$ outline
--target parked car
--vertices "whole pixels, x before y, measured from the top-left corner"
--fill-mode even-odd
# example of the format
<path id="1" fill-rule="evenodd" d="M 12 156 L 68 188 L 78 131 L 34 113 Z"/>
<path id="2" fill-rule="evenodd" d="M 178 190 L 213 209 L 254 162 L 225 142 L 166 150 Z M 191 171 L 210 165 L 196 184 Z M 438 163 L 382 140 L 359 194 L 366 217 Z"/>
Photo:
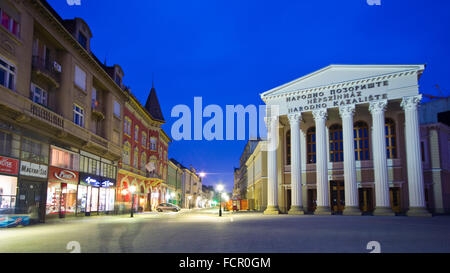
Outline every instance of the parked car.
<path id="1" fill-rule="evenodd" d="M 162 203 L 158 205 L 157 210 L 159 212 L 168 211 L 172 211 L 176 212 L 180 211 L 180 207 L 177 206 L 173 204 L 167 203 Z"/>

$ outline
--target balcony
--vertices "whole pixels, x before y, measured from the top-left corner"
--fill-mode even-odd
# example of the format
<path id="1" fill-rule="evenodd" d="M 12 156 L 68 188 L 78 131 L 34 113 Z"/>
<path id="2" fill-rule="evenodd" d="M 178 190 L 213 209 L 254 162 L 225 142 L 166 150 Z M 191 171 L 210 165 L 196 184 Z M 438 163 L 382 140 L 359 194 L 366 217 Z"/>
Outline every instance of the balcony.
<path id="1" fill-rule="evenodd" d="M 32 59 L 32 68 L 33 76 L 34 76 L 48 82 L 54 86 L 55 88 L 59 88 L 60 84 L 59 85 L 60 81 L 61 67 L 56 61 L 52 61 L 47 59 L 45 59 L 39 56 L 33 56 Z"/>
<path id="2" fill-rule="evenodd" d="M 92 103 L 92 116 L 98 119 L 99 120 L 103 120 L 105 119 L 105 115 L 103 114 L 103 110 L 101 106 L 97 100 L 93 100 Z"/>

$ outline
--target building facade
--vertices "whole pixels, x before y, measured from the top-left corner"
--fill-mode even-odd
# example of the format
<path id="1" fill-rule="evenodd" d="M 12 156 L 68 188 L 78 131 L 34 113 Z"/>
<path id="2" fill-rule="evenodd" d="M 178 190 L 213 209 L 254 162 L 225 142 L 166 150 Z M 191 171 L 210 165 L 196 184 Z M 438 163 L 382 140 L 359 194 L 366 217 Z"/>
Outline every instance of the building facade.
<path id="1" fill-rule="evenodd" d="M 421 99 L 418 82 L 424 70 L 425 65 L 332 65 L 264 93 L 260 95 L 268 107 L 267 119 L 268 140 L 259 144 L 264 152 L 257 149 L 247 162 L 247 168 L 255 168 L 253 175 L 261 180 L 265 176 L 256 168 L 260 166 L 267 171 L 267 205 L 259 206 L 268 214 L 288 213 L 299 214 L 303 213 L 360 215 L 366 213 L 377 215 L 393 215 L 397 213 L 411 215 L 429 216 L 431 211 L 444 211 L 447 201 L 438 201 L 447 195 L 426 172 L 422 162 L 421 139 L 418 110 Z M 266 153 L 267 162 L 255 164 L 253 158 L 260 157 Z M 441 185 L 448 185 L 443 171 L 437 175 Z M 444 138 L 442 146 L 447 145 L 444 153 L 448 153 L 448 140 Z M 259 195 L 254 193 L 256 201 Z M 432 149 L 440 149 L 435 145 Z"/>
<path id="2" fill-rule="evenodd" d="M 239 168 L 234 170 L 234 182 L 232 199 L 244 200 L 248 198 L 247 196 L 248 174 L 247 169 L 246 162 L 250 156 L 253 152 L 260 139 L 250 139 L 246 144 L 240 158 L 239 164 Z"/>
<path id="3" fill-rule="evenodd" d="M 145 107 L 129 92 L 129 100 L 125 105 L 123 128 L 123 155 L 119 164 L 117 200 L 119 200 L 121 210 L 128 210 L 134 203 L 134 211 L 140 212 L 145 211 L 154 211 L 159 204 L 167 202 L 170 198 L 171 192 L 168 188 L 167 182 L 168 160 L 168 146 L 170 139 L 161 128 L 161 125 L 165 123 L 157 98 L 155 88 L 152 87 L 146 103 Z"/>
<path id="4" fill-rule="evenodd" d="M 182 181 L 184 172 L 183 171 L 182 167 L 178 162 L 173 159 L 170 159 L 168 163 L 168 174 L 167 178 L 168 182 L 167 183 L 170 190 L 174 193 L 171 197 L 169 201 L 171 203 L 179 206 L 182 207 L 183 194 Z"/>
<path id="5" fill-rule="evenodd" d="M 116 185 L 117 164 L 121 156 L 121 131 L 124 104 L 127 96 L 120 78 L 121 72 L 118 66 L 108 67 L 100 62 L 90 50 L 92 33 L 88 25 L 80 18 L 64 20 L 44 1 L 17 1 L 5 0 L 0 2 L 0 11 L 2 19 L 0 30 L 0 91 L 2 98 L 0 102 L 0 162 L 5 166 L 0 171 L 0 189 L 2 213 L 32 213 L 38 222 L 50 217 L 64 217 L 68 215 L 88 215 L 112 212 Z"/>

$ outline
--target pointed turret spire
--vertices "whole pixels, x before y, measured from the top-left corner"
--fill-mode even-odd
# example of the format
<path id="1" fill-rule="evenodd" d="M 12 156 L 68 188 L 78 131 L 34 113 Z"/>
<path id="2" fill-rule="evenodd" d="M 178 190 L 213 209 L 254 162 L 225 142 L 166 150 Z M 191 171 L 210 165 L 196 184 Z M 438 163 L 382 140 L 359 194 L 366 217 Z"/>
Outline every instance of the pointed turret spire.
<path id="1" fill-rule="evenodd" d="M 152 81 L 152 87 L 146 103 L 145 106 L 146 109 L 154 119 L 165 122 L 160 106 L 156 93 L 153 80 Z"/>

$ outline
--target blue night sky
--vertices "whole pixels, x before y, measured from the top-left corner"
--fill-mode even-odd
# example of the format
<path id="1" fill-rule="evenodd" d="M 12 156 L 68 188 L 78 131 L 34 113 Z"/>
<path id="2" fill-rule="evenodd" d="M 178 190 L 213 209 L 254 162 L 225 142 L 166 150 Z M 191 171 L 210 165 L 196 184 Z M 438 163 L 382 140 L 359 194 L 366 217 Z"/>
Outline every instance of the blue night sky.
<path id="1" fill-rule="evenodd" d="M 450 40 L 450 1 L 446 0 L 381 0 L 381 6 L 368 6 L 365 0 L 258 1 L 254 0 L 203 1 L 131 0 L 81 0 L 81 6 L 68 6 L 65 0 L 47 0 L 64 19 L 82 17 L 89 25 L 94 36 L 90 47 L 100 60 L 107 58 L 107 65 L 118 63 L 125 71 L 124 81 L 144 105 L 151 87 L 152 72 L 154 73 L 155 85 L 166 123 L 163 127 L 170 136 L 172 123 L 177 119 L 170 116 L 172 108 L 178 104 L 185 104 L 193 108 L 194 96 L 203 96 L 203 105 L 218 104 L 224 109 L 227 104 L 263 104 L 258 94 L 331 64 L 428 64 L 420 82 L 422 93 L 439 95 L 434 84 L 438 84 L 447 96 L 450 92 L 450 78 L 448 72 Z M 171 144 L 168 154 L 186 166 L 193 165 L 196 169 L 211 173 L 204 180 L 204 184 L 213 185 L 220 181 L 226 184 L 226 190 L 231 192 L 233 183 L 233 167 L 237 167 L 246 141 L 179 141 Z"/>

